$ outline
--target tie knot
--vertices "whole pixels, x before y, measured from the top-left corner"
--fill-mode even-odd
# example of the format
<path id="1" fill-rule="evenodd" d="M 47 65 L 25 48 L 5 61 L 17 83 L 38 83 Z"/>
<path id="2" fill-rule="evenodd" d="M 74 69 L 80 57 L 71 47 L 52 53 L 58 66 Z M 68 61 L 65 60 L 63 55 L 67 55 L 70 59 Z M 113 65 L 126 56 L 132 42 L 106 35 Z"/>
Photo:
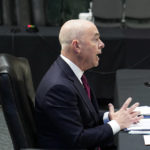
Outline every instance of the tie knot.
<path id="1" fill-rule="evenodd" d="M 84 86 L 85 84 L 88 85 L 87 79 L 85 75 L 82 75 L 81 79 L 83 83 Z"/>

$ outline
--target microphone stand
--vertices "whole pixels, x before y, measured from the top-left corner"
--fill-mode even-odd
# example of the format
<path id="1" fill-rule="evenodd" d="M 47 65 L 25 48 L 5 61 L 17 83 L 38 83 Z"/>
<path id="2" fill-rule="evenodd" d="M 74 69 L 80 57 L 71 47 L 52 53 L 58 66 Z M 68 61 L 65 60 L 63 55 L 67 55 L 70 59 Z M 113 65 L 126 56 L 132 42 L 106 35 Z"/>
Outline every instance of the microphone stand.
<path id="1" fill-rule="evenodd" d="M 127 27 L 126 26 L 126 0 L 121 0 L 122 4 L 122 16 L 121 23 L 123 28 Z"/>

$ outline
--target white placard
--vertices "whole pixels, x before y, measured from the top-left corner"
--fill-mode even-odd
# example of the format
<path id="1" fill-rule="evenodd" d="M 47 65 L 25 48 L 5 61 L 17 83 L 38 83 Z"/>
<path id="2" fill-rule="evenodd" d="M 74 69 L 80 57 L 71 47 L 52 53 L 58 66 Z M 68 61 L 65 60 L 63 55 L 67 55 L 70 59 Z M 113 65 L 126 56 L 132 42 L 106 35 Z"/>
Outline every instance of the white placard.
<path id="1" fill-rule="evenodd" d="M 143 135 L 144 139 L 145 146 L 146 145 L 150 145 L 150 135 Z"/>

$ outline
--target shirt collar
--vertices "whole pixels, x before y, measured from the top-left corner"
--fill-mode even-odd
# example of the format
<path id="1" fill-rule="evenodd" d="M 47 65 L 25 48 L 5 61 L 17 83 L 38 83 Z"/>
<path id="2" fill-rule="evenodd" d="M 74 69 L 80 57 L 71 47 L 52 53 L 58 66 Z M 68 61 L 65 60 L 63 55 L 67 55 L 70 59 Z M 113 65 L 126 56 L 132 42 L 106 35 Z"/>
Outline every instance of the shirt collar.
<path id="1" fill-rule="evenodd" d="M 67 63 L 74 73 L 81 83 L 82 83 L 81 78 L 84 72 L 76 65 L 70 60 L 61 54 L 60 57 Z"/>

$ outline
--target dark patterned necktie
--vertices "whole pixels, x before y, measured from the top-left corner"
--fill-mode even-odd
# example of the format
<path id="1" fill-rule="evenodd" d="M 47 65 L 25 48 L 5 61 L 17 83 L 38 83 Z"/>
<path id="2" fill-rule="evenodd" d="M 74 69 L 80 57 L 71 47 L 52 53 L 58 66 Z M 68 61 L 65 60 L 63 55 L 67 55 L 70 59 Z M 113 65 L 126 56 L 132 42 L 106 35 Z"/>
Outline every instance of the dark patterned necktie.
<path id="1" fill-rule="evenodd" d="M 84 74 L 81 78 L 83 85 L 88 95 L 89 99 L 91 99 L 90 88 L 89 86 L 85 75 Z"/>

